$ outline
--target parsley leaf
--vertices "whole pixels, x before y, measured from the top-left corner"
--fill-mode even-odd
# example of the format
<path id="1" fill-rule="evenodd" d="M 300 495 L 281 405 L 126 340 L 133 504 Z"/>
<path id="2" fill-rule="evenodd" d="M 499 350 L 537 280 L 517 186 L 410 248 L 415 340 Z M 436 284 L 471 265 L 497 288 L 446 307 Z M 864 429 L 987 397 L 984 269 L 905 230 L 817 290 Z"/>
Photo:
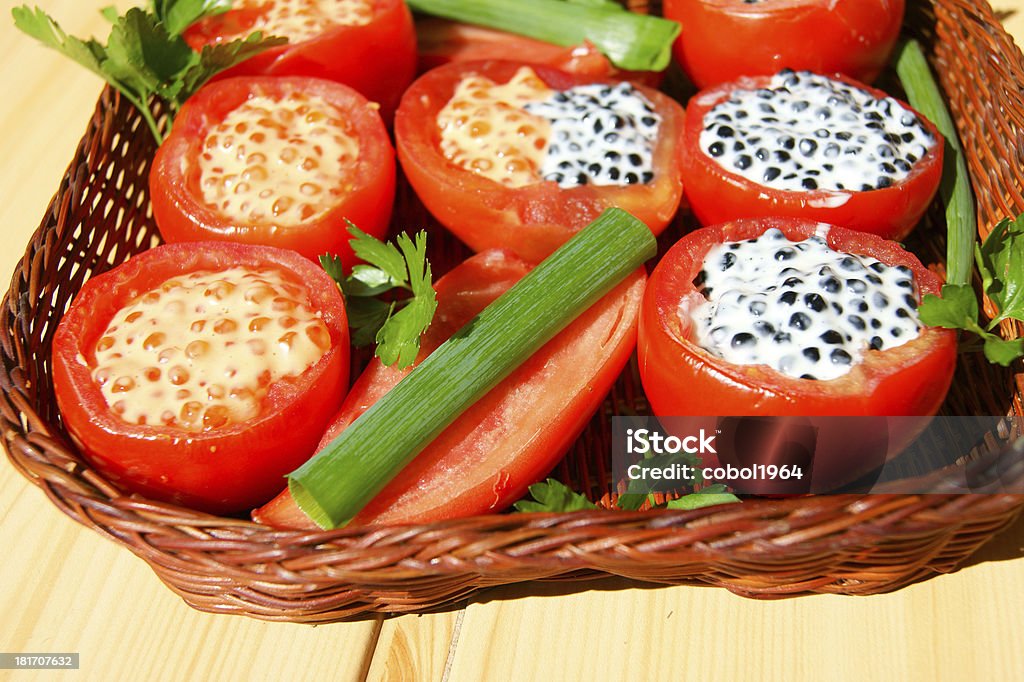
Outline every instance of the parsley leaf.
<path id="1" fill-rule="evenodd" d="M 1015 360 L 1024 356 L 1024 338 L 1020 338 L 1012 340 L 1006 340 L 991 333 L 987 333 L 984 338 L 984 343 L 983 350 L 986 357 L 991 363 L 1008 366 Z"/>
<path id="2" fill-rule="evenodd" d="M 376 342 L 375 355 L 386 365 L 397 364 L 399 368 L 406 368 L 414 362 L 420 347 L 420 338 L 432 320 L 437 306 L 430 265 L 426 258 L 426 233 L 421 231 L 414 239 L 403 233 L 396 238 L 398 245 L 382 242 L 361 231 L 349 222 L 350 243 L 355 254 L 368 264 L 354 266 L 351 274 L 346 275 L 339 257 L 327 255 L 319 257 L 322 267 L 338 284 L 345 296 L 352 343 L 360 348 Z M 405 290 L 411 296 L 385 301 L 375 297 L 392 293 L 396 290 Z"/>
<path id="3" fill-rule="evenodd" d="M 15 26 L 44 45 L 61 53 L 98 75 L 119 92 L 140 111 L 156 140 L 162 142 L 164 134 L 148 105 L 152 97 L 157 96 L 169 103 L 172 114 L 178 110 L 187 98 L 215 74 L 267 49 L 288 42 L 283 38 L 265 38 L 257 32 L 244 39 L 205 48 L 200 53 L 194 52 L 180 35 L 194 21 L 229 10 L 231 0 L 154 0 L 148 9 L 131 8 L 122 16 L 111 6 L 100 11 L 112 25 L 105 45 L 94 38 L 84 40 L 67 35 L 53 19 L 42 10 L 25 5 L 11 9 Z"/>
<path id="4" fill-rule="evenodd" d="M 999 314 L 989 325 L 990 329 L 1004 319 L 1024 320 L 1024 213 L 1015 220 L 1007 219 L 1000 222 L 980 245 L 976 245 L 976 261 L 983 280 L 984 290 L 999 310 Z"/>
<path id="5" fill-rule="evenodd" d="M 514 503 L 515 510 L 522 513 L 539 512 L 566 512 L 599 508 L 582 494 L 573 491 L 567 485 L 549 477 L 546 481 L 531 485 L 528 489 L 530 499 L 525 498 Z M 643 506 L 644 502 L 650 501 L 652 508 L 661 508 L 691 510 L 715 505 L 740 502 L 738 497 L 730 493 L 724 484 L 714 484 L 701 490 L 667 502 L 661 505 L 654 505 L 653 495 L 626 492 L 619 496 L 616 505 L 623 510 L 634 511 Z"/>
<path id="6" fill-rule="evenodd" d="M 995 226 L 983 243 L 975 246 L 975 258 L 985 292 L 1000 312 L 985 328 L 978 322 L 980 306 L 972 288 L 966 285 L 943 285 L 941 298 L 930 294 L 925 296 L 919 310 L 920 320 L 927 325 L 969 331 L 980 337 L 985 356 L 990 362 L 1006 366 L 1024 355 L 1024 339 L 1005 340 L 992 331 L 1001 321 L 1009 319 L 1024 321 L 1024 214 L 1015 220 L 1005 219 Z"/>
<path id="7" fill-rule="evenodd" d="M 185 70 L 174 82 L 181 84 L 180 88 L 174 91 L 173 98 L 177 101 L 184 102 L 215 75 L 272 47 L 287 43 L 287 39 L 278 37 L 264 37 L 261 32 L 255 32 L 243 39 L 238 39 L 230 42 L 204 46 L 198 56 L 198 60 L 193 59 Z"/>
<path id="8" fill-rule="evenodd" d="M 977 326 L 977 319 L 979 311 L 977 299 L 972 288 L 966 285 L 947 285 L 942 286 L 941 297 L 931 294 L 926 294 L 919 310 L 920 321 L 929 326 L 935 326 L 953 329 L 970 329 L 972 324 Z"/>
<path id="9" fill-rule="evenodd" d="M 173 35 L 181 35 L 189 26 L 203 18 L 227 12 L 232 6 L 232 0 L 152 0 L 150 4 L 152 12 L 160 23 L 164 24 L 168 32 Z"/>
<path id="10" fill-rule="evenodd" d="M 515 502 L 514 507 L 517 511 L 526 513 L 533 512 L 563 512 L 593 509 L 598 507 L 584 496 L 571 490 L 568 486 L 550 477 L 546 481 L 537 483 L 529 486 L 528 490 L 532 500 L 525 499 Z"/>

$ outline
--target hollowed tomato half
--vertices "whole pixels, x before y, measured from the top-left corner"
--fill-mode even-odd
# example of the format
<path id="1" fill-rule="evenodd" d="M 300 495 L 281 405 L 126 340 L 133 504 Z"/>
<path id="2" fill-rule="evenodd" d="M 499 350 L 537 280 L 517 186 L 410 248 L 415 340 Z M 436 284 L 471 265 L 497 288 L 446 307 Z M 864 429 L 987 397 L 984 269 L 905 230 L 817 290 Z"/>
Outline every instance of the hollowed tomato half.
<path id="1" fill-rule="evenodd" d="M 284 476 L 311 456 L 329 420 L 341 403 L 347 384 L 350 349 L 344 301 L 337 287 L 322 269 L 292 251 L 267 247 L 209 242 L 157 246 L 86 282 L 56 329 L 52 356 L 55 395 L 64 426 L 91 465 L 118 487 L 152 498 L 215 513 L 233 513 L 267 501 L 278 491 Z M 286 368 L 306 357 L 294 372 L 271 373 L 276 362 Z"/>
<path id="2" fill-rule="evenodd" d="M 360 94 L 345 85 L 319 79 L 291 77 L 240 77 L 209 83 L 188 100 L 176 117 L 172 131 L 156 153 L 149 181 L 153 211 L 161 234 L 167 242 L 216 240 L 266 245 L 294 250 L 313 260 L 324 254 L 338 254 L 349 267 L 356 260 L 349 245 L 348 221 L 379 238 L 387 233 L 395 192 L 395 165 L 393 148 L 376 108 Z"/>
<path id="3" fill-rule="evenodd" d="M 674 216 L 683 192 L 678 149 L 682 139 L 683 107 L 663 94 L 639 84 L 636 89 L 653 104 L 662 121 L 653 158 L 653 181 L 643 184 L 599 186 L 591 183 L 562 189 L 556 181 L 541 179 L 521 187 L 508 186 L 451 162 L 442 151 L 438 115 L 452 98 L 459 84 L 469 77 L 480 76 L 500 85 L 508 83 L 526 63 L 498 60 L 477 62 L 456 62 L 434 69 L 420 77 L 407 91 L 396 114 L 395 129 L 399 159 L 406 175 L 423 204 L 441 223 L 475 251 L 504 247 L 531 262 L 539 262 L 611 206 L 625 209 L 644 222 L 654 233 L 660 233 Z M 609 80 L 562 72 L 545 66 L 529 65 L 546 86 L 556 91 L 591 83 L 615 83 Z"/>

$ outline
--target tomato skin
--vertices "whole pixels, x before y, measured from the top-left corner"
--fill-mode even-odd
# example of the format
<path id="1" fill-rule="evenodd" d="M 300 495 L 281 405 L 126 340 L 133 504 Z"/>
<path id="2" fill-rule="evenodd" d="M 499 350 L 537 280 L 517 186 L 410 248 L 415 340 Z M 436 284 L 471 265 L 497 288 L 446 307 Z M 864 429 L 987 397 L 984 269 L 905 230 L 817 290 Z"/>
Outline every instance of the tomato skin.
<path id="1" fill-rule="evenodd" d="M 235 513 L 265 501 L 279 489 L 282 476 L 305 461 L 314 450 L 325 426 L 340 404 L 348 382 L 349 338 L 344 302 L 334 282 L 318 266 L 290 251 L 265 247 L 208 242 L 162 245 L 131 258 L 128 262 L 85 283 L 55 331 L 52 356 L 55 395 L 66 428 L 91 465 L 116 485 L 151 498 L 218 514 Z M 96 342 L 116 313 L 134 298 L 176 275 L 204 269 L 272 264 L 308 289 L 312 309 L 319 310 L 332 338 L 332 346 L 318 362 L 297 377 L 283 378 L 271 385 L 258 417 L 211 431 L 196 432 L 160 425 L 131 425 L 114 415 L 81 358 L 94 359 Z"/>
<path id="2" fill-rule="evenodd" d="M 468 410 L 431 443 L 353 519 L 356 524 L 422 523 L 498 511 L 524 496 L 527 487 L 550 472 L 589 421 L 625 365 L 634 348 L 637 318 L 646 278 L 642 268 L 633 273 Z M 418 362 L 530 270 L 530 266 L 507 251 L 492 250 L 473 256 L 437 282 L 438 314 L 428 332 Z M 411 371 L 384 367 L 375 359 L 357 380 L 320 444 L 322 448 Z M 279 527 L 315 528 L 285 489 L 275 500 L 252 514 L 256 521 Z"/>
<path id="3" fill-rule="evenodd" d="M 706 88 L 745 76 L 768 75 L 785 68 L 823 73 L 841 73 L 865 82 L 873 82 L 884 68 L 900 31 L 904 12 L 904 0 L 786 0 L 750 5 L 740 0 L 664 0 L 664 16 L 681 24 L 683 31 L 672 47 L 675 57 L 698 88 Z"/>
<path id="4" fill-rule="evenodd" d="M 431 17 L 415 21 L 419 57 L 418 70 L 420 74 L 450 62 L 504 59 L 529 59 L 531 63 L 541 64 L 567 72 L 596 77 L 619 78 L 657 88 L 663 80 L 664 72 L 618 70 L 590 41 L 570 48 L 499 30 Z"/>
<path id="5" fill-rule="evenodd" d="M 689 103 L 686 114 L 686 133 L 682 151 L 686 197 L 694 214 L 703 225 L 712 225 L 738 219 L 766 216 L 781 216 L 814 220 L 874 234 L 887 239 L 900 240 L 911 232 L 933 199 L 942 176 L 944 139 L 932 123 L 904 102 L 899 103 L 916 115 L 936 142 L 928 152 L 914 164 L 907 178 L 889 187 L 865 192 L 832 190 L 792 191 L 775 190 L 756 183 L 726 169 L 700 149 L 699 140 L 705 114 L 737 89 L 756 89 L 768 86 L 771 76 L 745 78 L 698 93 Z M 834 79 L 863 90 L 878 98 L 887 94 L 841 75 L 831 75 Z"/>
<path id="6" fill-rule="evenodd" d="M 314 39 L 272 48 L 241 63 L 223 73 L 220 77 L 251 76 L 299 76 L 326 79 L 347 85 L 380 105 L 381 116 L 389 124 L 402 93 L 414 78 L 416 66 L 416 37 L 411 13 L 403 0 L 375 0 L 373 22 L 362 26 L 335 26 Z M 194 50 L 200 50 L 203 46 L 233 39 L 252 24 L 251 11 L 232 10 L 198 22 L 185 31 L 184 38 Z"/>
<path id="7" fill-rule="evenodd" d="M 356 261 L 349 244 L 346 218 L 371 235 L 382 237 L 387 233 L 395 191 L 395 168 L 394 153 L 385 128 L 372 104 L 352 89 L 333 82 L 309 78 L 250 77 L 226 79 L 206 85 L 187 101 L 176 118 L 171 132 L 156 152 L 149 180 L 152 208 L 161 234 L 167 242 L 222 240 L 292 249 L 313 260 L 326 253 L 338 254 L 349 268 Z M 256 93 L 279 98 L 294 90 L 318 96 L 341 111 L 359 143 L 359 158 L 345 179 L 347 190 L 338 203 L 323 216 L 296 226 L 278 227 L 269 222 L 240 224 L 203 202 L 198 161 L 204 137 L 231 112 Z"/>
<path id="8" fill-rule="evenodd" d="M 491 248 L 508 248 L 529 262 L 539 262 L 610 206 L 622 207 L 647 224 L 658 235 L 673 218 L 682 195 L 682 174 L 677 149 L 683 138 L 683 108 L 665 95 L 640 85 L 636 86 L 653 104 L 662 118 L 662 127 L 654 157 L 655 181 L 646 185 L 596 187 L 591 184 L 562 190 L 554 181 L 544 181 L 514 190 L 449 162 L 439 149 L 440 134 L 436 124 L 438 114 L 450 99 L 458 83 L 471 74 L 479 74 L 499 83 L 507 83 L 524 63 L 498 60 L 478 62 L 457 62 L 432 70 L 418 79 L 405 94 L 396 115 L 395 128 L 398 156 L 405 174 L 425 206 L 444 225 L 476 252 Z M 566 89 L 580 84 L 613 82 L 605 79 L 570 74 L 538 65 L 530 66 L 553 89 Z"/>
<path id="9" fill-rule="evenodd" d="M 682 415 L 777 416 L 790 415 L 933 415 L 939 408 L 951 383 L 956 357 L 956 332 L 939 328 L 924 328 L 917 338 L 901 346 L 881 351 L 867 351 L 862 362 L 844 376 L 827 382 L 793 378 L 762 365 L 737 366 L 707 353 L 692 341 L 692 331 L 677 312 L 684 297 L 699 296 L 693 284 L 707 251 L 715 244 L 752 238 L 775 226 L 791 240 L 801 240 L 813 235 L 820 224 L 810 221 L 776 218 L 737 221 L 696 230 L 675 243 L 655 268 L 646 291 L 641 315 L 638 348 L 641 378 L 655 415 Z M 889 265 L 904 265 L 912 269 L 921 296 L 940 293 L 942 281 L 896 243 L 873 236 L 832 226 L 826 239 L 831 247 L 840 251 L 871 256 Z"/>

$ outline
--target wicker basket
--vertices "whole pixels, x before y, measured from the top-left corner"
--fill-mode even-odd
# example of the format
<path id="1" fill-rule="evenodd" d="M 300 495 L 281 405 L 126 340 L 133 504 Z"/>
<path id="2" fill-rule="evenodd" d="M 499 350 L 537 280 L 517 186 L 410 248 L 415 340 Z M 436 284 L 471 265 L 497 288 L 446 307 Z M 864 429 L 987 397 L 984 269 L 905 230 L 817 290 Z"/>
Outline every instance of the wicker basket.
<path id="1" fill-rule="evenodd" d="M 50 345 L 56 323 L 83 281 L 159 241 L 147 206 L 146 178 L 153 149 L 138 115 L 109 89 L 103 95 L 65 176 L 11 283 L 0 318 L 3 437 L 11 462 L 68 515 L 130 549 L 152 566 L 161 579 L 194 608 L 278 620 L 327 623 L 367 612 L 404 612 L 430 610 L 488 586 L 538 579 L 585 580 L 612 574 L 645 581 L 720 585 L 745 596 L 772 597 L 812 592 L 867 594 L 890 590 L 935 573 L 949 571 L 1017 516 L 1024 504 L 1022 495 L 836 496 L 765 500 L 688 512 L 587 512 L 553 515 L 492 515 L 421 526 L 347 529 L 327 532 L 279 532 L 243 520 L 220 518 L 124 495 L 87 466 L 66 437 L 54 401 L 49 368 Z M 1024 58 L 983 0 L 939 0 L 915 3 L 908 9 L 907 30 L 922 39 L 950 102 L 969 161 L 981 226 L 1024 210 Z M 608 458 L 609 416 L 626 408 L 647 409 L 634 371 L 626 371 L 607 403 L 555 474 L 606 505 L 612 497 Z M 1024 375 L 965 357 L 945 409 L 950 414 L 1023 414 Z M 995 437 L 970 466 L 999 472 L 1003 481 L 1024 479 L 1020 441 L 1008 444 Z M 932 211 L 932 224 L 919 230 L 915 250 L 935 263 L 944 248 L 940 211 Z M 406 189 L 397 214 L 408 224 L 422 224 L 427 215 Z M 432 257 L 448 264 L 465 255 L 464 248 L 444 237 Z M 1004 325 L 1006 336 L 1018 336 L 1022 329 Z M 943 462 L 965 454 L 941 452 Z"/>

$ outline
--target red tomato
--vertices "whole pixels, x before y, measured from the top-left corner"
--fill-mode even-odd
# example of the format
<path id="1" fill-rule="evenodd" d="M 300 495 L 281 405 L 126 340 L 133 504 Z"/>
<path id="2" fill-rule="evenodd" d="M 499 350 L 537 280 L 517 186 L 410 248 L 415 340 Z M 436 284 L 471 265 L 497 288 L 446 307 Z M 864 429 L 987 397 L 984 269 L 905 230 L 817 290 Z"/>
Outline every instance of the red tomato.
<path id="1" fill-rule="evenodd" d="M 66 428 L 92 466 L 117 485 L 152 498 L 215 513 L 234 513 L 265 501 L 279 489 L 282 476 L 310 457 L 329 419 L 337 411 L 347 385 L 349 361 L 349 336 L 343 300 L 334 282 L 315 264 L 289 250 L 223 243 L 190 243 L 160 246 L 133 257 L 126 263 L 86 282 L 56 329 L 52 355 L 55 395 Z M 310 308 L 319 312 L 330 334 L 330 346 L 320 359 L 298 376 L 281 378 L 269 385 L 255 417 L 200 432 L 173 425 L 132 424 L 113 413 L 91 372 L 96 363 L 97 342 L 117 313 L 138 297 L 174 277 L 202 270 L 218 271 L 239 266 L 254 268 L 267 265 L 281 272 L 287 281 L 307 289 Z M 205 326 L 212 338 L 214 325 Z"/>
<path id="2" fill-rule="evenodd" d="M 709 250 L 717 244 L 754 238 L 775 226 L 793 241 L 805 240 L 821 228 L 821 223 L 783 218 L 746 219 L 696 230 L 675 243 L 654 269 L 644 298 L 639 329 L 638 351 L 641 380 L 654 413 L 662 418 L 666 429 L 683 429 L 677 436 L 694 435 L 696 426 L 705 426 L 711 434 L 717 425 L 703 420 L 667 419 L 673 416 L 736 417 L 786 417 L 763 425 L 746 420 L 725 420 L 718 424 L 720 440 L 737 442 L 736 449 L 726 448 L 705 456 L 705 466 L 718 466 L 739 454 L 742 465 L 783 463 L 791 456 L 779 449 L 791 436 L 779 439 L 788 429 L 812 427 L 817 433 L 812 462 L 801 477 L 790 480 L 755 479 L 731 482 L 747 493 L 827 492 L 862 477 L 899 453 L 924 429 L 943 401 L 952 379 L 956 360 L 956 333 L 947 329 L 923 327 L 918 337 L 898 347 L 868 351 L 849 373 L 832 380 L 795 379 L 765 365 L 736 365 L 709 353 L 695 343 L 691 324 L 680 316 L 680 303 L 690 297 L 702 297 L 693 283 Z M 831 226 L 826 239 L 830 247 L 841 252 L 870 256 L 890 266 L 902 265 L 911 268 L 921 296 L 940 293 L 942 281 L 899 244 L 866 234 Z M 835 415 L 858 416 L 858 420 L 815 419 Z M 921 417 L 917 419 L 887 419 L 883 416 Z"/>
<path id="3" fill-rule="evenodd" d="M 662 118 L 661 133 L 654 154 L 654 182 L 624 186 L 597 186 L 590 184 L 562 190 L 555 181 L 543 181 L 513 189 L 451 163 L 441 152 L 437 117 L 464 78 L 477 74 L 500 84 L 507 83 L 524 64 L 510 61 L 456 62 L 433 70 L 419 78 L 407 91 L 396 114 L 395 129 L 399 158 L 405 173 L 422 202 L 439 221 L 477 252 L 490 248 L 507 248 L 531 262 L 539 262 L 610 206 L 623 208 L 647 224 L 655 234 L 660 233 L 674 216 L 682 194 L 681 170 L 677 150 L 682 134 L 683 110 L 677 103 L 661 93 L 639 85 L 638 90 L 651 101 Z M 567 73 L 540 66 L 531 67 L 550 88 L 561 90 L 587 83 L 611 82 Z"/>
<path id="4" fill-rule="evenodd" d="M 763 365 L 735 365 L 710 354 L 692 342 L 692 330 L 679 314 L 679 305 L 686 297 L 700 296 L 693 282 L 709 249 L 716 244 L 753 238 L 775 226 L 794 242 L 812 236 L 820 224 L 810 221 L 776 218 L 742 220 L 696 230 L 678 241 L 656 266 L 644 297 L 638 348 L 643 385 L 656 415 L 933 415 L 941 404 L 950 384 L 955 363 L 956 333 L 942 328 L 924 328 L 916 339 L 883 351 L 867 351 L 862 362 L 841 378 L 825 381 L 792 378 Z M 827 244 L 837 251 L 873 257 L 889 265 L 905 265 L 911 269 L 921 295 L 940 293 L 942 281 L 897 243 L 868 234 L 833 227 L 828 231 Z"/>
<path id="5" fill-rule="evenodd" d="M 596 77 L 617 77 L 655 87 L 661 84 L 663 72 L 643 71 L 620 71 L 591 43 L 566 47 L 499 30 L 437 18 L 426 18 L 415 22 L 417 37 L 420 73 L 451 62 L 502 59 L 527 59 L 532 63 L 541 64 L 567 72 Z"/>
<path id="6" fill-rule="evenodd" d="M 704 226 L 737 219 L 766 216 L 782 216 L 816 220 L 860 231 L 873 233 L 888 239 L 900 240 L 912 230 L 933 199 L 942 176 L 944 139 L 932 123 L 905 103 L 899 104 L 915 114 L 936 142 L 926 154 L 915 162 L 907 178 L 886 188 L 866 191 L 824 190 L 802 191 L 776 190 L 749 180 L 725 168 L 700 148 L 700 134 L 704 126 L 704 116 L 737 89 L 760 89 L 770 84 L 771 76 L 745 78 L 701 92 L 691 99 L 686 112 L 686 133 L 682 153 L 686 196 L 693 212 Z M 887 97 L 886 93 L 836 74 L 834 79 L 865 91 L 877 98 Z"/>
<path id="7" fill-rule="evenodd" d="M 181 108 L 171 132 L 156 153 L 150 176 L 151 205 L 160 231 L 167 242 L 221 240 L 290 248 L 312 259 L 326 253 L 338 254 L 349 267 L 354 261 L 345 220 L 350 220 L 365 232 L 381 238 L 387 232 L 395 190 L 395 166 L 393 149 L 376 109 L 365 98 L 346 86 L 320 79 L 255 77 L 229 79 L 205 85 Z M 318 215 L 283 225 L 271 216 L 239 220 L 204 199 L 200 163 L 208 135 L 215 134 L 224 119 L 259 95 L 281 103 L 291 97 L 318 97 L 337 110 L 343 131 L 358 147 L 358 157 L 353 161 L 339 161 L 340 176 L 330 176 L 319 189 L 332 195 Z M 276 154 L 259 166 L 269 173 L 274 202 L 288 195 L 277 181 L 288 176 L 290 170 L 284 162 L 286 150 L 277 153 L 272 147 L 257 147 L 251 138 L 238 143 L 251 145 L 246 153 Z M 274 142 L 276 133 L 261 120 L 248 123 L 247 135 L 262 135 Z M 296 190 L 290 198 L 297 206 L 311 199 Z M 234 185 L 236 197 L 245 180 L 245 175 Z M 241 201 L 255 200 L 254 190 Z M 327 163 L 326 156 L 315 163 Z"/>
<path id="8" fill-rule="evenodd" d="M 767 2 L 748 3 L 743 0 L 664 0 L 664 15 L 682 24 L 682 32 L 672 48 L 677 59 L 698 88 L 706 88 L 745 76 L 768 75 L 785 68 L 823 73 L 841 73 L 865 82 L 873 82 L 885 66 L 902 24 L 905 0 L 774 0 Z"/>
<path id="9" fill-rule="evenodd" d="M 620 373 L 635 345 L 636 320 L 646 278 L 641 268 L 584 313 L 447 428 L 355 517 L 354 523 L 394 524 L 432 521 L 480 514 L 502 509 L 523 496 L 527 488 L 551 470 L 582 431 Z M 438 311 L 423 341 L 418 362 L 528 272 L 531 266 L 507 252 L 493 249 L 473 256 L 437 282 Z M 358 379 L 321 442 L 322 448 L 410 372 L 384 367 L 375 359 Z M 296 506 L 287 489 L 272 502 L 254 512 L 253 519 L 274 527 L 316 527 Z"/>
<path id="10" fill-rule="evenodd" d="M 327 79 L 348 85 L 379 105 L 385 121 L 390 122 L 402 93 L 415 76 L 416 40 L 411 14 L 403 0 L 370 0 L 373 20 L 363 25 L 332 25 L 317 36 L 270 49 L 228 70 L 225 76 L 301 76 Z M 276 34 L 272 16 L 274 11 L 296 4 L 296 0 L 251 0 L 243 6 L 198 22 L 187 30 L 184 36 L 193 49 L 242 37 L 257 29 L 268 35 L 288 34 L 281 26 Z"/>

